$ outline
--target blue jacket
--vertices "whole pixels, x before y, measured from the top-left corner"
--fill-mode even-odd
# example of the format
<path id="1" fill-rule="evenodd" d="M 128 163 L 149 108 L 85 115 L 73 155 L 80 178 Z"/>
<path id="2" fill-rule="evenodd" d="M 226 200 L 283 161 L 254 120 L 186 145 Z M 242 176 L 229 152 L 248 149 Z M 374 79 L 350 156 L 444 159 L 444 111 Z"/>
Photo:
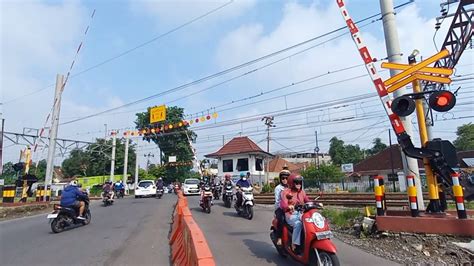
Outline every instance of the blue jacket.
<path id="1" fill-rule="evenodd" d="M 78 197 L 82 196 L 84 194 L 75 186 L 69 185 L 62 191 L 60 205 L 65 206 L 70 206 L 74 205 Z"/>
<path id="2" fill-rule="evenodd" d="M 245 180 L 245 181 L 241 179 L 239 179 L 236 184 L 236 186 L 245 187 L 250 187 L 251 185 L 249 181 L 250 180 Z"/>

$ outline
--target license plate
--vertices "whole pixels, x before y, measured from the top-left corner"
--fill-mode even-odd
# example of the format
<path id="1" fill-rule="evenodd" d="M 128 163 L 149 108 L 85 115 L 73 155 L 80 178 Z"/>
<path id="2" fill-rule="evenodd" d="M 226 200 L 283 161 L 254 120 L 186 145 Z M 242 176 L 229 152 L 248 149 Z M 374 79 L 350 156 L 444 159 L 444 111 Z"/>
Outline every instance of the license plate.
<path id="1" fill-rule="evenodd" d="M 332 231 L 325 231 L 323 232 L 317 232 L 316 234 L 316 238 L 319 240 L 332 238 L 333 236 L 333 235 Z"/>
<path id="2" fill-rule="evenodd" d="M 48 214 L 47 219 L 53 219 L 57 218 L 58 214 L 56 213 L 52 213 L 54 214 Z"/>

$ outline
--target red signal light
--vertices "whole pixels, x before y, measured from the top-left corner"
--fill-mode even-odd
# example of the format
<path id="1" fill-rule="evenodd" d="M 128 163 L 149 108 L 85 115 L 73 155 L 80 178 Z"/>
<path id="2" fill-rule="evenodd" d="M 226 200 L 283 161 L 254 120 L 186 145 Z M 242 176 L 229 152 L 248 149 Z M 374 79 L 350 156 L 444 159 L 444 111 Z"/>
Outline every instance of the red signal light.
<path id="1" fill-rule="evenodd" d="M 440 112 L 446 112 L 452 109 L 456 103 L 456 98 L 455 96 L 452 92 L 444 90 L 440 90 L 442 91 L 437 91 L 432 93 L 429 98 L 429 106 L 434 110 Z"/>

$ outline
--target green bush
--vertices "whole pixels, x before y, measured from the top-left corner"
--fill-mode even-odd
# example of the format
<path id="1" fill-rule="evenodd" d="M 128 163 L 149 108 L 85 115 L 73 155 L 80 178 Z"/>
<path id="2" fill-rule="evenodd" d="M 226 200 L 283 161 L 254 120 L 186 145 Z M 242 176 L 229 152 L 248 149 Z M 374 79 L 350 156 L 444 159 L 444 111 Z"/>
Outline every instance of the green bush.
<path id="1" fill-rule="evenodd" d="M 95 186 L 91 187 L 89 192 L 89 196 L 100 196 L 102 192 L 102 187 L 100 186 Z"/>
<path id="2" fill-rule="evenodd" d="M 330 220 L 331 224 L 336 226 L 343 227 L 351 226 L 352 221 L 356 218 L 362 216 L 362 214 L 359 209 L 354 209 L 340 210 L 328 208 L 322 210 L 322 215 Z"/>
<path id="3" fill-rule="evenodd" d="M 350 192 L 358 192 L 358 191 L 357 187 L 355 187 L 348 190 Z"/>
<path id="4" fill-rule="evenodd" d="M 262 193 L 270 193 L 274 191 L 274 189 L 271 185 L 267 183 L 267 184 L 264 185 L 262 189 Z"/>

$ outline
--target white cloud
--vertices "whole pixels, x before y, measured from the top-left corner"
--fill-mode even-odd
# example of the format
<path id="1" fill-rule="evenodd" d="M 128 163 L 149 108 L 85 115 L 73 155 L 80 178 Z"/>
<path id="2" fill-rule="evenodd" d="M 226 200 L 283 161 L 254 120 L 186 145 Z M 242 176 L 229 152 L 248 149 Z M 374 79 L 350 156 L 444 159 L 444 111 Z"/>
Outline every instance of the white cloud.
<path id="1" fill-rule="evenodd" d="M 186 21 L 193 19 L 221 6 L 231 1 L 225 0 L 221 0 L 191 1 L 185 0 L 165 1 L 146 0 L 142 1 L 135 1 L 131 2 L 131 7 L 135 12 L 145 14 L 151 17 L 161 24 L 166 25 L 173 25 L 180 24 Z M 220 20 L 232 18 L 239 16 L 246 10 L 250 8 L 255 4 L 256 0 L 241 0 L 237 1 L 234 1 L 220 10 L 205 18 L 206 19 L 199 22 L 203 25 L 206 24 L 214 23 Z"/>

